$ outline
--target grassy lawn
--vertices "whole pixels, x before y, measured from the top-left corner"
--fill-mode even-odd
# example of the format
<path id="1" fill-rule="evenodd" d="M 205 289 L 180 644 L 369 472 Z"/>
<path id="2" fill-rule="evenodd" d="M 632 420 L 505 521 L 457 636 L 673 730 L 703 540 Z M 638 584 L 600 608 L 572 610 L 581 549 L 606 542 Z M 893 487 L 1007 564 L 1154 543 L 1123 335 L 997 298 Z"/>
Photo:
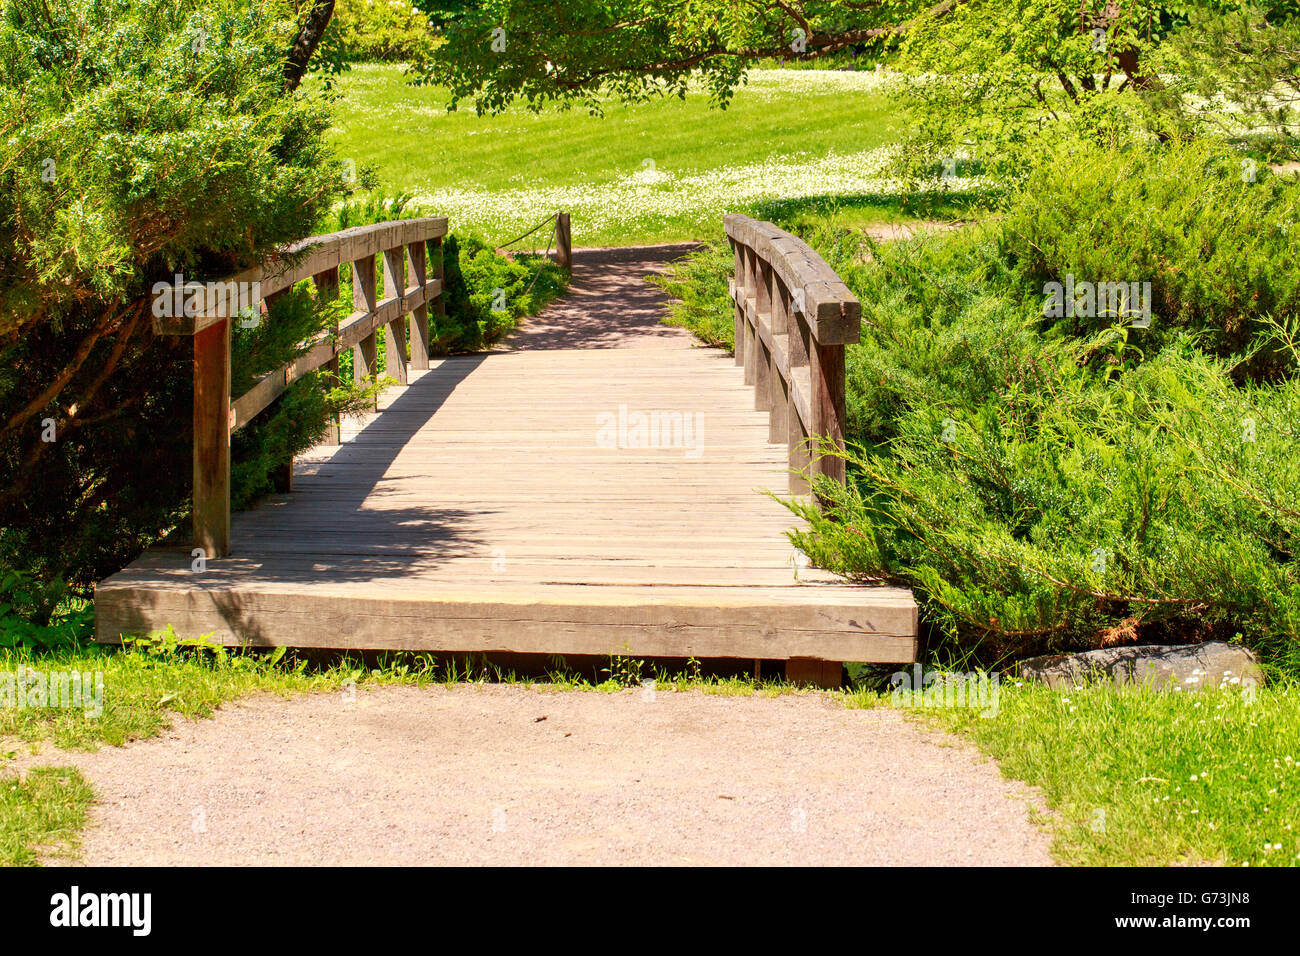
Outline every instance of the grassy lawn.
<path id="1" fill-rule="evenodd" d="M 408 86 L 400 66 L 360 65 L 342 77 L 333 133 L 339 156 L 376 169 L 385 188 L 415 194 L 421 207 L 450 216 L 453 230 L 477 232 L 491 242 L 504 242 L 558 208 L 572 212 L 575 246 L 634 244 L 716 237 L 723 212 L 735 211 L 786 219 L 809 210 L 847 224 L 904 221 L 912 218 L 911 199 L 882 171 L 888 148 L 900 128 L 878 76 L 868 72 L 756 70 L 726 111 L 710 108 L 706 92 L 633 106 L 608 103 L 603 119 L 577 110 L 533 115 L 519 106 L 498 117 L 476 117 L 471 106 L 449 114 L 444 89 Z"/>
<path id="2" fill-rule="evenodd" d="M 976 710 L 931 708 L 913 713 L 974 741 L 998 761 L 1004 774 L 1040 787 L 1050 808 L 1056 811 L 1054 853 L 1062 863 L 1084 865 L 1300 865 L 1300 689 L 1291 684 L 1262 689 L 1251 699 L 1232 690 L 1182 694 L 1143 689 L 1091 686 L 1060 694 L 1036 685 L 1002 685 L 997 716 L 982 719 Z"/>

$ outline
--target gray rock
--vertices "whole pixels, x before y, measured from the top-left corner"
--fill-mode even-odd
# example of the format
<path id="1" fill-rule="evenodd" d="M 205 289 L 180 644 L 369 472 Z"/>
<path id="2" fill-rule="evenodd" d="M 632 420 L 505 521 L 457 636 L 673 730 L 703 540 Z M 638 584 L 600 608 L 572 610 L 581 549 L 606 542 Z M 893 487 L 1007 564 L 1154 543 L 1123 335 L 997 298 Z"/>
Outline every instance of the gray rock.
<path id="1" fill-rule="evenodd" d="M 1039 681 L 1057 690 L 1068 690 L 1090 679 L 1109 678 L 1118 684 L 1147 684 L 1169 690 L 1190 691 L 1221 687 L 1240 690 L 1262 685 L 1264 680 L 1263 672 L 1253 654 L 1246 648 L 1221 642 L 1194 645 L 1146 645 L 1106 648 L 1071 654 L 1047 655 L 1020 661 L 1019 672 L 1023 678 Z"/>

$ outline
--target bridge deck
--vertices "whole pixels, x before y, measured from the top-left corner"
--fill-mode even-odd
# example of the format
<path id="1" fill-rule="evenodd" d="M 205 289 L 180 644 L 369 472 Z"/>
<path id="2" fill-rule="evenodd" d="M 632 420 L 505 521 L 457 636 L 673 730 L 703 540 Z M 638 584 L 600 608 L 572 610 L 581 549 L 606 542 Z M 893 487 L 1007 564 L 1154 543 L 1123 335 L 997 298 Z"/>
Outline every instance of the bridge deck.
<path id="1" fill-rule="evenodd" d="M 231 556 L 193 572 L 188 547 L 154 549 L 100 585 L 96 603 L 100 641 L 172 625 L 183 636 L 213 635 L 227 644 L 736 658 L 911 661 L 915 655 L 916 607 L 906 589 L 849 586 L 816 569 L 800 569 L 785 533 L 794 515 L 760 490 L 785 491 L 786 447 L 768 443 L 767 413 L 753 410 L 753 394 L 729 356 L 655 323 L 661 301 L 641 288 L 618 308 L 616 325 L 600 315 L 612 300 L 599 268 L 578 257 L 572 296 L 511 340 L 509 350 L 444 360 L 385 395 L 379 414 L 345 427 L 342 445 L 317 448 L 296 462 L 293 490 L 234 516 Z M 693 427 L 663 430 L 659 447 L 643 447 L 635 416 L 659 412 Z M 578 334 L 599 319 L 600 335 Z"/>

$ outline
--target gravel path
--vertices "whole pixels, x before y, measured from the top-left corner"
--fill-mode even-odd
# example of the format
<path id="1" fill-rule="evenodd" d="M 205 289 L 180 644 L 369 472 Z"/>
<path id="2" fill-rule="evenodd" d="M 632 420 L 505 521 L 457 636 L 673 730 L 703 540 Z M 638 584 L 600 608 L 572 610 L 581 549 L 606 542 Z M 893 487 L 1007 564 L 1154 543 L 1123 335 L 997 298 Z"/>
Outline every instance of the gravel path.
<path id="1" fill-rule="evenodd" d="M 264 695 L 224 706 L 213 719 L 183 723 L 159 738 L 91 753 L 48 753 L 22 763 L 73 763 L 82 769 L 98 795 L 83 848 L 84 863 L 95 865 L 318 864 L 703 864 L 1048 865 L 1046 835 L 1027 820 L 1034 797 L 965 743 L 921 729 L 890 709 L 849 710 L 827 695 L 811 693 L 764 698 L 637 690 L 609 694 L 506 685 L 435 686 L 314 695 L 286 700 Z"/>

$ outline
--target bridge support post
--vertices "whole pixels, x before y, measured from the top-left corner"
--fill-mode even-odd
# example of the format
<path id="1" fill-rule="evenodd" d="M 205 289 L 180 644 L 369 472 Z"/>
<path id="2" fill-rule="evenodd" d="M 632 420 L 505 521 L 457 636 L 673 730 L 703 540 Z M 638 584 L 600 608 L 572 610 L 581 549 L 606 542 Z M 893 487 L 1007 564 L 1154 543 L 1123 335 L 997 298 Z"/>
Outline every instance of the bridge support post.
<path id="1" fill-rule="evenodd" d="M 194 543 L 208 560 L 228 556 L 230 547 L 230 437 L 233 414 L 230 402 L 231 371 L 230 366 L 231 319 L 224 318 L 195 333 L 193 337 L 193 504 L 192 510 Z"/>

